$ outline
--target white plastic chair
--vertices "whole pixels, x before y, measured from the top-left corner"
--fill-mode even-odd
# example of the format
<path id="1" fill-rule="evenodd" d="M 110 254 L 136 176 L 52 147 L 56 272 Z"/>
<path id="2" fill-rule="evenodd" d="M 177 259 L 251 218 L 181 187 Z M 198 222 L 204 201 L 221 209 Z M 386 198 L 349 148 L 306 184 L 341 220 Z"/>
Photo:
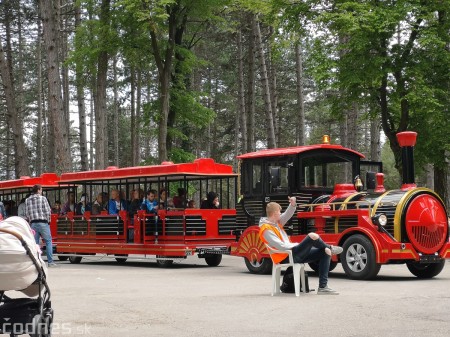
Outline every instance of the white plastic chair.
<path id="1" fill-rule="evenodd" d="M 300 296 L 300 284 L 304 285 L 303 286 L 303 291 L 305 291 L 305 272 L 304 267 L 306 266 L 302 263 L 294 263 L 292 251 L 290 250 L 286 251 L 276 250 L 271 248 L 266 245 L 272 260 L 273 265 L 272 270 L 272 291 L 271 295 L 273 296 L 280 293 L 280 285 L 281 271 L 283 268 L 287 268 L 291 266 L 293 269 L 295 292 L 296 296 Z M 272 257 L 273 253 L 284 253 L 289 255 L 289 262 L 285 263 L 274 263 Z"/>

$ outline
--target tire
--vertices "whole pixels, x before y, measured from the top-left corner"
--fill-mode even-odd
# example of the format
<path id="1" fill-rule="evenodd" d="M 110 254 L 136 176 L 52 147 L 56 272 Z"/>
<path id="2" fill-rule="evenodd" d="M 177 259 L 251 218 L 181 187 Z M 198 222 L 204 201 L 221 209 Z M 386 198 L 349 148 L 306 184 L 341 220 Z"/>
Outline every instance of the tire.
<path id="1" fill-rule="evenodd" d="M 30 332 L 29 335 L 31 337 L 43 337 L 44 335 L 44 325 L 45 321 L 43 317 L 39 314 L 38 314 L 34 316 L 32 321 L 31 326 L 33 330 L 31 334 Z"/>
<path id="2" fill-rule="evenodd" d="M 68 258 L 70 263 L 75 264 L 79 264 L 81 262 L 82 258 L 83 257 L 77 256 L 69 256 Z"/>
<path id="3" fill-rule="evenodd" d="M 319 266 L 318 262 L 311 262 L 307 264 L 311 267 L 310 268 L 316 273 L 318 273 L 319 270 Z M 336 262 L 331 261 L 330 263 L 329 270 L 330 271 L 334 270 L 336 267 L 338 263 Z"/>
<path id="4" fill-rule="evenodd" d="M 270 258 L 262 258 L 261 262 L 256 261 L 252 262 L 250 261 L 246 258 L 244 258 L 245 262 L 246 265 L 249 271 L 254 274 L 271 274 L 272 270 L 272 262 Z"/>
<path id="5" fill-rule="evenodd" d="M 115 254 L 115 258 L 118 263 L 120 264 L 124 264 L 127 260 L 128 254 Z"/>
<path id="6" fill-rule="evenodd" d="M 443 260 L 437 263 L 421 264 L 422 263 L 413 262 L 407 263 L 407 267 L 412 274 L 421 279 L 429 279 L 434 277 L 438 275 L 443 269 L 445 265 L 445 260 Z"/>
<path id="7" fill-rule="evenodd" d="M 343 269 L 349 278 L 359 280 L 366 280 L 375 278 L 381 268 L 381 264 L 377 264 L 375 250 L 371 241 L 367 237 L 357 234 L 350 237 L 344 242 L 342 254 L 340 256 Z"/>
<path id="8" fill-rule="evenodd" d="M 173 260 L 166 260 L 158 259 L 158 257 L 164 257 L 162 256 L 157 256 L 157 261 L 156 261 L 158 266 L 161 267 L 165 268 L 169 267 L 173 264 Z"/>
<path id="9" fill-rule="evenodd" d="M 44 310 L 44 315 L 45 327 L 43 337 L 51 337 L 52 329 L 53 318 L 54 314 L 53 309 L 49 308 Z"/>
<path id="10" fill-rule="evenodd" d="M 61 261 L 66 261 L 70 258 L 67 256 L 58 256 L 58 260 Z"/>
<path id="11" fill-rule="evenodd" d="M 209 266 L 214 267 L 219 266 L 222 260 L 222 254 L 205 254 L 205 261 L 208 265 Z"/>

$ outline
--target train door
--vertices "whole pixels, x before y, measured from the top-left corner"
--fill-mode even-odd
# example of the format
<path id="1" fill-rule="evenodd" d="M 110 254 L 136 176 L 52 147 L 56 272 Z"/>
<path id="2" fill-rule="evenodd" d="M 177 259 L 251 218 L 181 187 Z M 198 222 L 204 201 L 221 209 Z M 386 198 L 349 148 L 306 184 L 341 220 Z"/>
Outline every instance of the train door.
<path id="1" fill-rule="evenodd" d="M 239 226 L 246 227 L 256 224 L 263 213 L 264 203 L 264 192 L 265 188 L 263 172 L 264 169 L 263 160 L 251 160 L 242 162 L 241 167 L 241 196 L 239 204 L 237 208 L 237 221 Z"/>

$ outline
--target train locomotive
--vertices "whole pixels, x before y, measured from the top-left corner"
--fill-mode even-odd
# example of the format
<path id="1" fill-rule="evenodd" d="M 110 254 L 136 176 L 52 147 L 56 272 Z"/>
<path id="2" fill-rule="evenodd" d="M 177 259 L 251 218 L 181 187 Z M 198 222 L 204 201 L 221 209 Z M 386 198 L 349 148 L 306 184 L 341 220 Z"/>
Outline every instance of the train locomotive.
<path id="1" fill-rule="evenodd" d="M 450 223 L 444 202 L 433 190 L 416 186 L 414 179 L 414 164 L 413 151 L 417 134 L 410 131 L 397 133 L 397 140 L 402 149 L 402 184 L 399 190 L 385 190 L 381 162 L 364 161 L 364 155 L 339 145 L 330 144 L 329 137 L 325 135 L 322 144 L 259 151 L 239 156 L 242 195 L 236 207 L 237 224 L 242 228 L 230 249 L 231 255 L 244 257 L 249 272 L 262 274 L 271 272 L 271 261 L 268 253 L 258 234 L 258 222 L 265 212 L 265 204 L 275 200 L 285 209 L 288 203 L 288 196 L 296 196 L 298 204 L 296 214 L 285 227 L 293 242 L 299 242 L 310 232 L 318 232 L 327 243 L 342 246 L 345 250 L 338 256 L 333 256 L 330 271 L 340 262 L 347 276 L 352 279 L 371 279 L 375 277 L 383 264 L 405 264 L 412 274 L 420 278 L 431 278 L 439 274 L 444 267 L 446 258 L 450 258 L 449 228 Z M 318 266 L 311 262 L 311 268 L 317 270 Z"/>

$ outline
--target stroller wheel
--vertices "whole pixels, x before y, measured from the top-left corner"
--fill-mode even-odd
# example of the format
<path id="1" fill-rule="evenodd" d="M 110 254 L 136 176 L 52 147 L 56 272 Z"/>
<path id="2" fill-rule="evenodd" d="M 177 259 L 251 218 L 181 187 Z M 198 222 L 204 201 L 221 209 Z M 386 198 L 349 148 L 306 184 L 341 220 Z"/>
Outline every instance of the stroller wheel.
<path id="1" fill-rule="evenodd" d="M 50 337 L 51 335 L 51 326 L 53 319 L 53 310 L 49 309 L 52 310 L 46 313 L 45 317 L 39 314 L 34 316 L 32 324 L 33 330 L 29 334 L 30 337 Z"/>
<path id="2" fill-rule="evenodd" d="M 32 327 L 32 331 L 29 331 L 29 336 L 32 337 L 43 337 L 43 328 L 45 324 L 44 317 L 41 315 L 39 314 L 34 316 L 31 327 Z"/>
<path id="3" fill-rule="evenodd" d="M 51 327 L 53 319 L 53 316 L 48 316 L 43 320 L 45 320 L 45 324 L 44 329 L 45 330 L 42 336 L 45 337 L 50 337 L 51 335 Z"/>

